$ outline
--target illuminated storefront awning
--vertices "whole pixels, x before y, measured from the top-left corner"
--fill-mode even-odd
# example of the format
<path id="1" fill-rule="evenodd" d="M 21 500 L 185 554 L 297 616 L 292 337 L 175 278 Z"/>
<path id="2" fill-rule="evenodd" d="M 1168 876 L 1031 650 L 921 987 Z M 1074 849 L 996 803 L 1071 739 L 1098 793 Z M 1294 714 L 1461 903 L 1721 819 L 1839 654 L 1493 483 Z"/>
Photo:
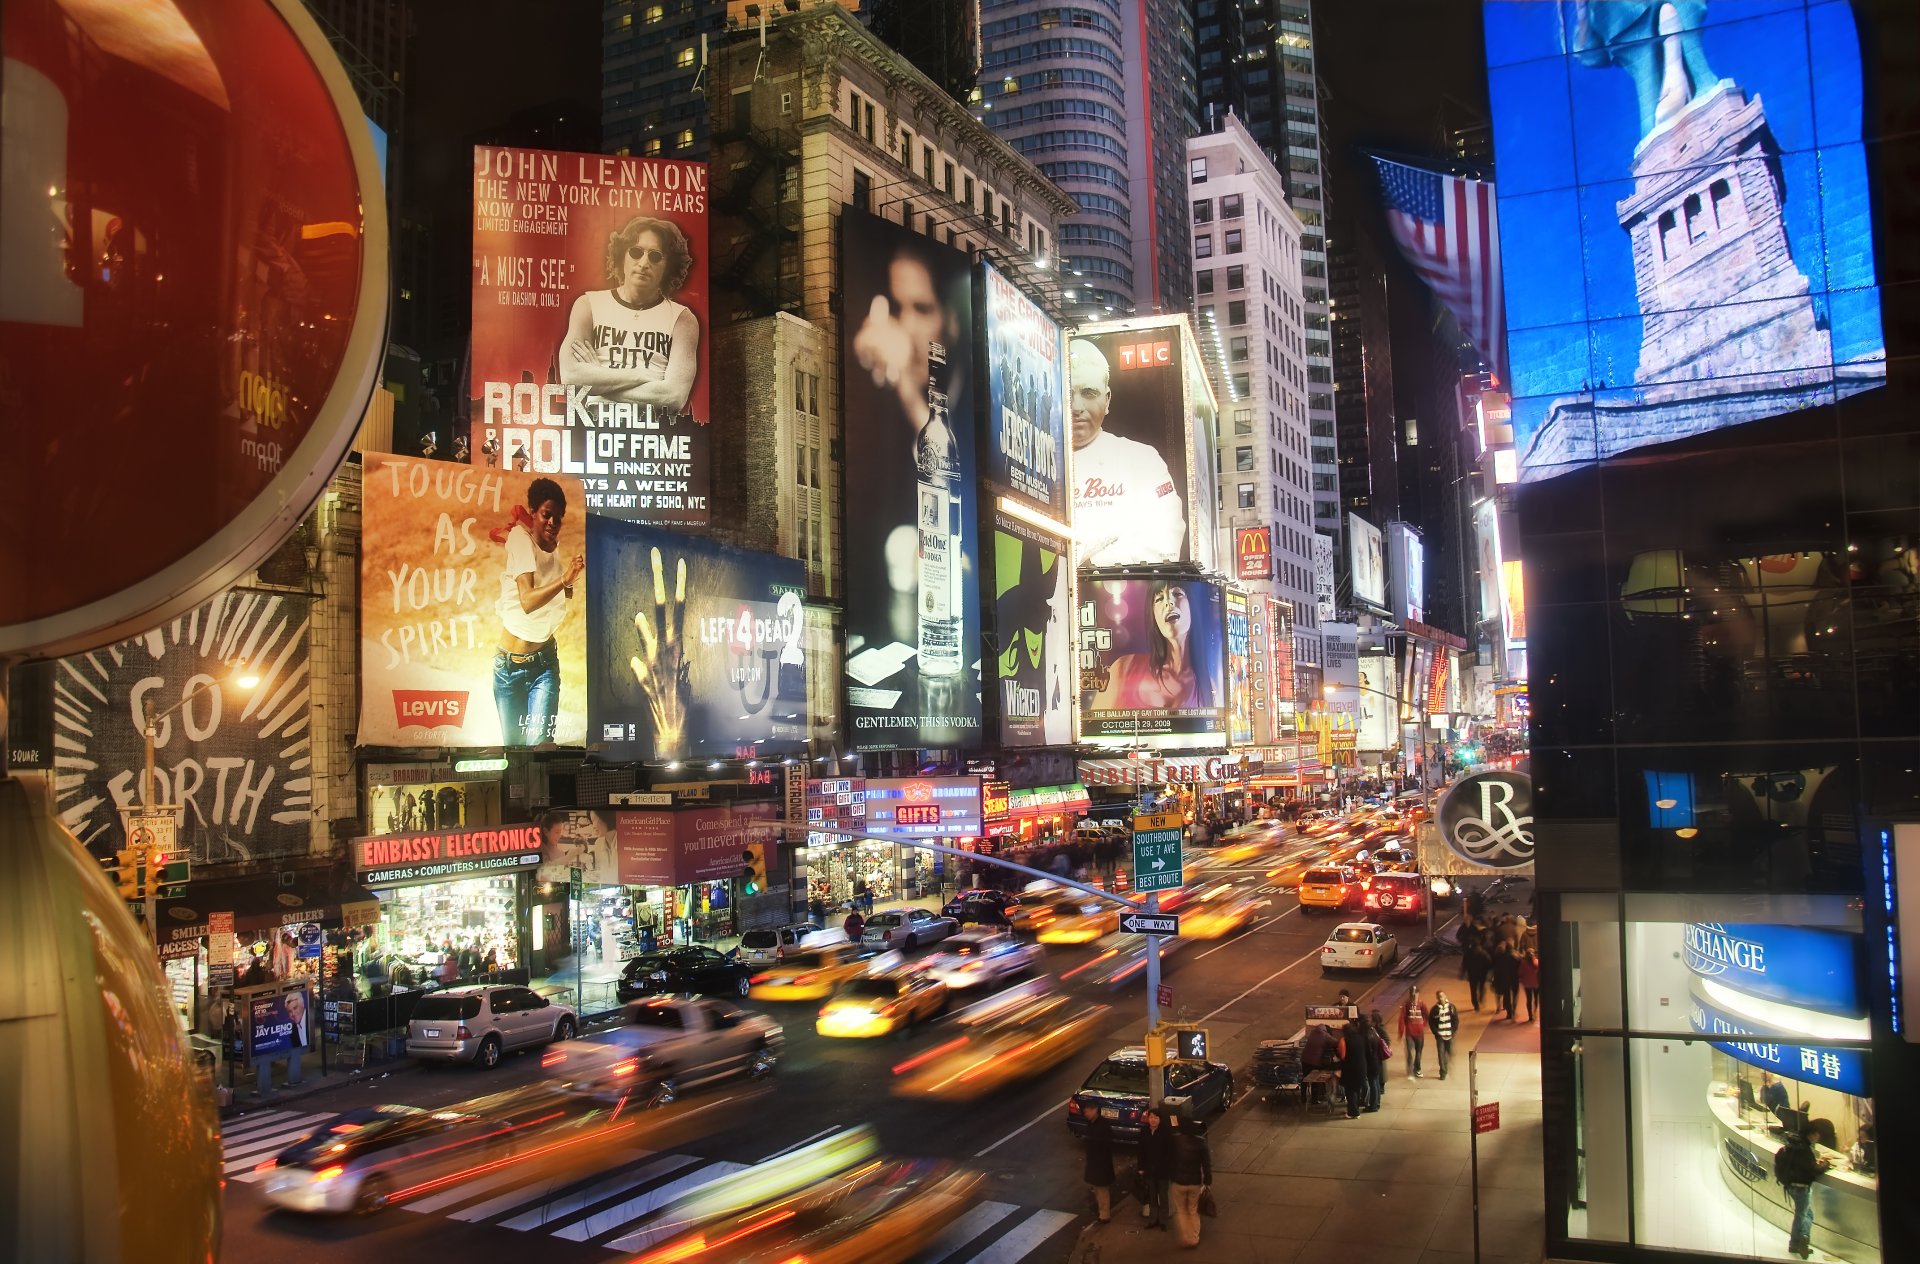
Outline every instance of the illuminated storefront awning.
<path id="1" fill-rule="evenodd" d="M 1090 799 L 1085 784 L 1077 782 L 1068 785 L 1012 790 L 1009 796 L 1009 815 L 1013 817 L 1053 815 L 1085 812 L 1090 806 Z"/>
<path id="2" fill-rule="evenodd" d="M 326 927 L 350 927 L 379 921 L 381 904 L 371 891 L 357 885 L 341 888 L 311 886 L 299 882 L 287 887 L 273 876 L 226 879 L 193 880 L 183 898 L 158 901 L 156 913 L 160 943 L 196 941 L 207 933 L 210 912 L 232 912 L 235 932 L 258 932 L 313 922 Z"/>

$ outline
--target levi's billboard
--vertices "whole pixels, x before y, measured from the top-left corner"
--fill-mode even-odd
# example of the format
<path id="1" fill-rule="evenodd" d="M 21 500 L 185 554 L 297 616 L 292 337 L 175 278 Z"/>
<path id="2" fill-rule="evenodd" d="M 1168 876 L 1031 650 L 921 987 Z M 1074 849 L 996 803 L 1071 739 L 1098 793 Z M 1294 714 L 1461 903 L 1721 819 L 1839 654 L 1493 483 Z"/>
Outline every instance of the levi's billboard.
<path id="1" fill-rule="evenodd" d="M 705 333 L 708 311 L 706 164 L 481 145 L 474 152 L 471 411 L 472 461 L 477 467 L 575 475 L 585 483 L 587 511 L 631 521 L 703 526 L 709 522 L 709 381 Z"/>
<path id="2" fill-rule="evenodd" d="M 361 746 L 584 745 L 586 730 L 585 514 L 580 480 L 369 452 L 364 457 L 361 559 Z"/>
<path id="3" fill-rule="evenodd" d="M 365 837 L 354 840 L 352 847 L 356 878 L 366 886 L 389 886 L 441 881 L 454 877 L 537 867 L 541 861 L 543 832 L 539 824 L 524 824 Z"/>

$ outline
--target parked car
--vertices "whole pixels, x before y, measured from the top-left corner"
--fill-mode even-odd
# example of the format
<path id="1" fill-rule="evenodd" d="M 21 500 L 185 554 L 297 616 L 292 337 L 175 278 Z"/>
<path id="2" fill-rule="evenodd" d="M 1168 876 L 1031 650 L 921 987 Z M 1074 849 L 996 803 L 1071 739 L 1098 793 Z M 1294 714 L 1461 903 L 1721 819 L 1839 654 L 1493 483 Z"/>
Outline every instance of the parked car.
<path id="1" fill-rule="evenodd" d="M 968 932 L 954 936 L 945 943 L 941 951 L 924 959 L 921 966 L 927 973 L 954 989 L 972 988 L 1031 973 L 1037 969 L 1045 951 L 1037 945 L 1025 942 L 1005 933 Z"/>
<path id="2" fill-rule="evenodd" d="M 505 1051 L 571 1039 L 578 1030 L 578 1016 L 572 1007 L 559 1004 L 523 985 L 469 986 L 436 991 L 419 999 L 408 1022 L 406 1054 L 422 1061 L 461 1061 L 491 1068 Z"/>
<path id="3" fill-rule="evenodd" d="M 875 1037 L 913 1029 L 919 1022 L 935 1017 L 947 1007 L 948 986 L 922 972 L 902 970 L 868 975 L 848 981 L 820 1010 L 815 1029 L 820 1035 L 838 1037 Z"/>
<path id="4" fill-rule="evenodd" d="M 780 961 L 792 953 L 846 942 L 845 931 L 839 928 L 827 929 L 815 922 L 803 922 L 772 929 L 749 930 L 742 935 L 738 959 L 753 965 L 763 965 Z"/>
<path id="5" fill-rule="evenodd" d="M 684 946 L 640 956 L 628 962 L 616 986 L 616 997 L 623 1002 L 659 995 L 689 993 L 746 997 L 750 991 L 753 966 L 728 957 L 713 949 L 699 946 Z"/>
<path id="6" fill-rule="evenodd" d="M 961 924 L 974 923 L 1003 926 L 1010 924 L 1012 911 L 1021 905 L 1021 898 L 1007 892 L 988 889 L 971 889 L 960 892 L 947 902 L 942 911 L 943 915 L 953 918 Z"/>
<path id="7" fill-rule="evenodd" d="M 1358 888 L 1357 876 L 1352 869 L 1344 866 L 1319 866 L 1303 873 L 1296 891 L 1303 915 L 1323 909 L 1341 911 L 1352 908 Z"/>
<path id="8" fill-rule="evenodd" d="M 960 923 L 951 916 L 933 914 L 916 906 L 877 912 L 865 922 L 863 941 L 869 948 L 899 948 L 912 949 L 924 944 L 943 939 L 958 932 Z"/>
<path id="9" fill-rule="evenodd" d="M 1071 1132 L 1082 1137 L 1095 1113 L 1107 1119 L 1116 1140 L 1136 1140 L 1143 1127 L 1143 1116 L 1148 1103 L 1148 1069 L 1145 1050 L 1140 1045 L 1118 1049 L 1095 1067 L 1067 1104 L 1067 1124 Z M 1169 1061 L 1165 1067 L 1165 1095 L 1188 1098 L 1188 1108 L 1197 1119 L 1206 1120 L 1225 1112 L 1232 1102 L 1233 1080 L 1229 1066 L 1217 1062 Z"/>
<path id="10" fill-rule="evenodd" d="M 542 1066 L 553 1079 L 579 1091 L 602 1097 L 619 1095 L 639 1085 L 644 1100 L 663 1105 L 673 1101 L 687 1089 L 738 1074 L 756 1078 L 772 1073 L 784 1047 L 784 1028 L 765 1015 L 744 1011 L 724 1001 L 677 997 L 637 1001 L 627 1007 L 628 1022 L 591 1040 L 575 1040 L 554 1046 L 542 1057 Z"/>
<path id="11" fill-rule="evenodd" d="M 1382 973 L 1397 960 L 1398 942 L 1394 935 L 1379 923 L 1351 922 L 1336 926 L 1321 950 L 1322 974 L 1337 970 L 1355 970 Z"/>

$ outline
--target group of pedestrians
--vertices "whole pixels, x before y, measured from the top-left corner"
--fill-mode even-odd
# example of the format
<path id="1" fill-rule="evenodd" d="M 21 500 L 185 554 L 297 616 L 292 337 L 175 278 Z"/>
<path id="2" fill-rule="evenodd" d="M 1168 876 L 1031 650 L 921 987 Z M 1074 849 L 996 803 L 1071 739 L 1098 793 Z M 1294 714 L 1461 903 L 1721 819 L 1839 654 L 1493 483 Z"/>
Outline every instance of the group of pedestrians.
<path id="1" fill-rule="evenodd" d="M 1170 1221 L 1180 1246 L 1190 1250 L 1199 1246 L 1202 1214 L 1211 1214 L 1212 1162 L 1203 1127 L 1198 1121 L 1151 1106 L 1146 1110 L 1137 1149 L 1134 1190 L 1148 1227 L 1166 1231 Z M 1111 1221 L 1117 1173 L 1114 1158 L 1115 1139 L 1108 1121 L 1097 1114 L 1090 1119 L 1085 1138 L 1084 1178 L 1092 1191 L 1099 1223 Z"/>
<path id="2" fill-rule="evenodd" d="M 1526 1004 L 1526 1022 L 1535 1022 L 1539 1004 L 1538 930 L 1521 917 L 1511 914 L 1491 924 L 1479 915 L 1463 920 L 1457 935 L 1462 961 L 1462 977 L 1467 981 L 1472 1009 L 1480 1011 L 1491 981 L 1496 1011 L 1502 1011 L 1507 1022 L 1517 1022 L 1518 1004 L 1523 997 Z"/>

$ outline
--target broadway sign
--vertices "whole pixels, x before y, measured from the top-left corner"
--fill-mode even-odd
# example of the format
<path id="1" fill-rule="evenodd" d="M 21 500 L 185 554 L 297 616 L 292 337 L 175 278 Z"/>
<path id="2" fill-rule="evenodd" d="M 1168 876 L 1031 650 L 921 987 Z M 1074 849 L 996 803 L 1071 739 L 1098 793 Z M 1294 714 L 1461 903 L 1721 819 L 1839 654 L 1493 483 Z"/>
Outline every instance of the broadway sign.
<path id="1" fill-rule="evenodd" d="M 363 885 L 374 887 L 436 882 L 459 877 L 536 867 L 541 863 L 542 831 L 536 823 L 359 838 L 352 845 L 356 875 Z"/>

